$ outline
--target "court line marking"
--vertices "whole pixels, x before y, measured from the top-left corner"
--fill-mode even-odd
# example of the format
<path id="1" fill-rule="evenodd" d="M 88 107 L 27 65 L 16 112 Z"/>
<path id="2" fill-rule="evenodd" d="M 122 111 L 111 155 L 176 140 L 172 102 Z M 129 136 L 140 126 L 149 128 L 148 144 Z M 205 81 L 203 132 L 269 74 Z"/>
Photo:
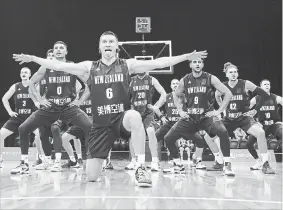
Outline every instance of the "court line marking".
<path id="1" fill-rule="evenodd" d="M 55 196 L 44 196 L 42 197 L 9 197 L 5 198 L 1 197 L 0 199 L 3 200 L 27 200 L 46 199 L 156 199 L 167 200 L 165 199 L 172 200 L 200 200 L 221 201 L 240 202 L 248 202 L 261 203 L 278 204 L 282 204 L 282 202 L 278 201 L 271 201 L 257 200 L 237 199 L 214 198 L 194 197 L 159 197 L 155 196 L 151 197 L 139 196 Z"/>

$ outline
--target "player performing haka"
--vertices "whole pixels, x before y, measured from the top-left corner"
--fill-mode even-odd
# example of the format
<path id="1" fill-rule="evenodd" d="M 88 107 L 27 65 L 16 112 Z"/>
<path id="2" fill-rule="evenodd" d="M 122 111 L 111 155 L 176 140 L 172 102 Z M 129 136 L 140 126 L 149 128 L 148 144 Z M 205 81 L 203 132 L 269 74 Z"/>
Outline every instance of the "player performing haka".
<path id="1" fill-rule="evenodd" d="M 249 110 L 249 106 L 250 104 L 248 92 L 249 91 L 253 92 L 261 96 L 261 100 L 258 103 L 260 107 L 264 102 L 268 95 L 265 91 L 258 87 L 250 81 L 238 79 L 238 68 L 234 65 L 228 62 L 224 64 L 224 72 L 229 81 L 224 82 L 225 86 L 232 92 L 233 96 L 226 109 L 226 115 L 223 120 L 223 122 L 229 133 L 232 135 L 232 133 L 235 129 L 240 128 L 249 134 L 253 135 L 257 138 L 260 151 L 264 163 L 265 163 L 262 169 L 263 172 L 269 174 L 273 174 L 274 170 L 269 166 L 268 159 L 267 146 L 265 134 L 264 130 L 258 125 L 254 119 L 249 116 L 246 116 Z M 221 92 L 216 91 L 215 95 L 217 103 L 221 106 L 222 104 Z"/>
<path id="2" fill-rule="evenodd" d="M 224 174 L 229 176 L 233 176 L 235 175 L 231 168 L 230 157 L 230 148 L 228 134 L 226 129 L 218 117 L 225 109 L 232 97 L 232 93 L 225 85 L 221 83 L 217 77 L 206 72 L 202 71 L 204 64 L 202 59 L 195 59 L 189 64 L 192 69 L 192 72 L 181 79 L 179 86 L 173 95 L 175 104 L 177 106 L 179 113 L 182 118 L 177 122 L 165 136 L 165 141 L 170 153 L 173 157 L 174 164 L 173 168 L 165 169 L 164 172 L 172 172 L 177 173 L 185 170 L 179 159 L 178 150 L 175 144 L 178 139 L 182 137 L 186 139 L 187 134 L 193 134 L 201 130 L 205 130 L 210 136 L 219 136 L 225 163 Z M 218 110 L 214 110 L 213 104 L 211 102 L 211 93 L 214 88 L 224 94 L 224 100 Z M 182 104 L 177 97 L 181 97 L 184 92 L 185 94 L 187 112 L 182 109 Z"/>
<path id="3" fill-rule="evenodd" d="M 22 160 L 20 165 L 11 171 L 11 173 L 29 173 L 29 168 L 27 156 L 29 146 L 27 136 L 29 132 L 34 130 L 38 127 L 45 125 L 50 125 L 56 121 L 59 120 L 67 124 L 71 123 L 80 126 L 84 131 L 86 137 L 87 137 L 91 126 L 91 122 L 85 113 L 79 109 L 77 105 L 76 90 L 77 79 L 78 77 L 72 74 L 64 72 L 55 71 L 51 68 L 46 68 L 42 66 L 33 76 L 30 81 L 30 87 L 35 96 L 36 100 L 40 103 L 42 107 L 31 115 L 19 128 L 21 146 Z M 54 44 L 54 55 L 56 59 L 51 60 L 49 59 L 43 59 L 49 62 L 58 62 L 67 63 L 65 57 L 67 53 L 67 45 L 63 42 L 59 41 Z M 36 89 L 35 84 L 45 78 L 46 82 L 46 90 L 45 97 L 41 97 L 40 94 Z M 61 167 L 60 161 L 55 161 L 54 167 Z"/>
<path id="4" fill-rule="evenodd" d="M 0 131 L 0 136 L 1 148 L 4 144 L 4 140 L 9 136 L 18 131 L 19 126 L 37 109 L 28 91 L 29 87 L 29 79 L 31 75 L 30 69 L 26 67 L 21 69 L 20 76 L 22 81 L 17 83 L 13 84 L 9 89 L 4 95 L 2 99 L 3 104 L 6 110 L 10 116 L 10 118 L 3 126 Z M 35 134 L 35 140 L 37 151 L 39 155 L 43 154 L 43 151 L 41 147 L 39 135 L 39 131 L 37 129 L 29 132 L 27 135 L 32 132 Z M 9 103 L 9 99 L 13 96 L 15 107 L 15 111 L 12 110 Z M 2 167 L 2 154 L 0 154 L 0 167 Z M 27 136 L 27 142 L 29 145 L 29 137 Z"/>
<path id="5" fill-rule="evenodd" d="M 158 158 L 158 150 L 157 139 L 155 133 L 155 128 L 156 124 L 154 118 L 155 113 L 154 110 L 159 109 L 164 103 L 166 99 L 166 92 L 160 84 L 157 79 L 151 76 L 146 73 L 139 73 L 132 78 L 130 85 L 131 105 L 133 109 L 139 112 L 142 118 L 144 127 L 148 136 L 149 143 L 149 147 L 151 154 L 152 158 L 151 167 L 151 171 L 159 171 Z M 132 170 L 135 168 L 136 164 L 135 152 L 133 148 L 130 140 L 129 145 L 130 143 L 130 150 L 132 159 L 130 163 L 124 168 L 128 170 Z M 152 107 L 152 99 L 155 89 L 160 95 L 159 99 Z"/>
<path id="6" fill-rule="evenodd" d="M 162 115 L 160 111 L 158 109 L 156 112 L 162 122 L 162 126 L 157 130 L 156 135 L 158 142 L 163 141 L 165 136 L 176 122 L 179 120 L 180 116 L 178 110 L 175 105 L 174 102 L 173 95 L 179 84 L 179 80 L 175 79 L 174 78 L 171 82 L 171 86 L 172 92 L 166 95 L 165 110 L 166 116 Z M 204 145 L 204 141 L 203 139 L 197 131 L 194 135 L 189 134 L 187 135 L 185 140 L 193 140 L 193 141 L 196 145 L 195 159 L 193 159 L 195 163 L 191 166 L 196 167 L 196 169 L 205 169 L 205 166 L 201 163 L 202 158 L 202 154 Z M 185 99 L 184 94 L 181 99 L 184 103 Z"/>
<path id="7" fill-rule="evenodd" d="M 69 168 L 71 167 L 78 168 L 83 167 L 82 154 L 82 146 L 81 141 L 85 140 L 84 139 L 84 133 L 82 129 L 80 127 L 76 126 L 71 126 L 62 136 L 62 140 L 63 146 L 70 158 L 70 159 L 66 164 L 61 167 L 65 168 Z M 92 117 L 91 106 L 91 101 L 90 96 L 87 100 L 81 101 L 83 100 L 81 97 L 80 107 L 90 118 Z M 70 142 L 73 138 L 74 146 L 76 151 L 77 157 L 77 161 L 75 158 L 74 151 Z M 80 96 L 82 95 L 84 91 L 80 91 Z"/>
<path id="8" fill-rule="evenodd" d="M 278 107 L 279 103 L 282 107 L 283 100 L 282 97 L 276 95 L 272 93 L 270 93 L 271 85 L 269 80 L 265 79 L 261 81 L 260 85 L 263 90 L 269 95 L 265 100 L 263 104 L 260 106 L 257 105 L 261 99 L 261 96 L 257 96 L 251 99 L 250 104 L 250 108 L 254 108 L 257 112 L 257 116 L 258 120 L 262 125 L 266 136 L 272 134 L 277 140 L 282 142 L 282 124 L 280 116 L 278 112 L 279 106 Z M 248 139 L 247 146 L 249 151 L 256 161 L 255 165 L 251 167 L 251 170 L 257 170 L 261 169 L 264 164 L 264 163 L 261 158 L 260 159 L 257 153 L 257 152 L 253 146 L 257 139 L 254 136 L 250 135 Z"/>
<path id="9" fill-rule="evenodd" d="M 139 166 L 135 173 L 135 178 L 139 186 L 151 186 L 151 180 L 144 166 L 145 160 L 145 132 L 140 114 L 134 110 L 130 110 L 129 86 L 131 73 L 143 73 L 158 68 L 162 68 L 174 65 L 181 62 L 206 57 L 206 51 L 199 52 L 195 52 L 178 56 L 170 57 L 164 57 L 154 60 L 140 61 L 142 60 L 128 59 L 126 60 L 117 58 L 117 53 L 119 49 L 117 36 L 112 32 L 107 31 L 100 36 L 99 43 L 99 50 L 102 56 L 100 60 L 96 61 L 86 61 L 74 64 L 40 58 L 35 56 L 20 54 L 13 54 L 15 60 L 21 63 L 26 62 L 35 62 L 48 68 L 73 74 L 83 76 L 88 82 L 91 88 L 91 97 L 93 120 L 93 124 L 88 145 L 88 157 L 86 165 L 86 172 L 89 181 L 97 181 L 101 175 L 103 162 L 107 157 L 110 150 L 115 140 L 120 137 L 128 138 L 131 134 L 131 138 L 136 156 L 137 154 Z"/>

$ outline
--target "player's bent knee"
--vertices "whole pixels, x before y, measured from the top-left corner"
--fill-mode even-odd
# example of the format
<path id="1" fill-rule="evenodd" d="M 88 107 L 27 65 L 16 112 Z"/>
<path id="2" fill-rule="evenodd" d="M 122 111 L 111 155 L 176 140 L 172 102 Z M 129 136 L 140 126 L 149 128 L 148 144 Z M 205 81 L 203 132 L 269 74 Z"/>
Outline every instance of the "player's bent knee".
<path id="1" fill-rule="evenodd" d="M 252 134 L 257 138 L 262 137 L 265 137 L 265 131 L 261 128 L 259 127 L 255 133 L 256 134 Z"/>
<path id="2" fill-rule="evenodd" d="M 134 110 L 129 110 L 125 113 L 124 120 L 125 118 L 126 127 L 124 123 L 124 126 L 125 128 L 130 127 L 131 131 L 133 129 L 139 129 L 143 127 L 142 124 L 142 119 L 140 113 Z"/>
<path id="3" fill-rule="evenodd" d="M 59 126 L 57 125 L 52 125 L 51 128 L 52 135 L 54 133 L 60 133 L 61 131 Z"/>
<path id="4" fill-rule="evenodd" d="M 152 127 L 150 127 L 146 129 L 148 135 L 153 136 L 155 135 L 155 129 Z"/>
<path id="5" fill-rule="evenodd" d="M 102 172 L 102 168 L 104 159 L 94 158 L 90 159 L 87 159 L 86 162 L 86 171 L 87 179 L 89 182 L 93 182 L 98 181 L 100 177 Z"/>
<path id="6" fill-rule="evenodd" d="M 199 139 L 195 141 L 196 147 L 199 148 L 204 148 L 204 142 L 206 142 L 202 139 Z"/>

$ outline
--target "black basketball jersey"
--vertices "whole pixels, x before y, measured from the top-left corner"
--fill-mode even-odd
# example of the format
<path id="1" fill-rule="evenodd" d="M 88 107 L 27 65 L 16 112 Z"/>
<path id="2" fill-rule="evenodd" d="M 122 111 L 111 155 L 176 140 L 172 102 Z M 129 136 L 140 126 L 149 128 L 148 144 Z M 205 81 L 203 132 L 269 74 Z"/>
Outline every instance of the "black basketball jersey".
<path id="1" fill-rule="evenodd" d="M 239 118 L 242 114 L 243 113 L 249 111 L 250 100 L 248 95 L 245 89 L 245 80 L 243 80 L 239 79 L 237 84 L 233 88 L 228 85 L 228 81 L 223 83 L 223 84 L 227 86 L 232 93 L 233 95 L 226 109 L 226 118 L 233 120 L 239 119 Z"/>
<path id="2" fill-rule="evenodd" d="M 27 117 L 34 111 L 35 111 L 36 108 L 33 101 L 30 97 L 29 90 L 28 92 L 29 86 L 25 87 L 23 86 L 22 82 L 20 82 L 15 84 L 15 92 L 13 97 L 14 97 L 15 108 L 15 112 L 17 112 L 19 116 Z"/>
<path id="3" fill-rule="evenodd" d="M 133 106 L 134 110 L 138 111 L 142 116 L 152 113 L 152 111 L 147 108 L 147 104 L 152 104 L 152 99 L 155 89 L 152 83 L 152 76 L 146 75 L 142 78 L 140 78 L 137 76 L 132 77 L 130 84 L 130 89 L 131 105 Z"/>
<path id="4" fill-rule="evenodd" d="M 91 97 L 90 97 L 87 99 L 81 104 L 80 109 L 84 111 L 88 116 L 92 116 L 91 107 Z M 84 91 L 85 90 L 81 90 L 79 94 L 80 97 L 83 95 Z"/>
<path id="5" fill-rule="evenodd" d="M 121 115 L 126 110 L 130 109 L 130 102 L 129 91 L 130 77 L 126 60 L 122 59 L 117 59 L 109 66 L 105 65 L 101 60 L 93 62 L 90 73 L 90 76 L 88 81 L 88 85 L 90 85 L 91 95 L 92 111 L 94 126 L 101 127 L 107 126 L 111 126 Z"/>
<path id="6" fill-rule="evenodd" d="M 173 95 L 174 94 L 170 93 L 168 95 L 167 93 L 165 105 L 165 109 L 167 117 L 169 120 L 170 121 L 174 121 L 174 122 L 178 121 L 180 117 L 179 114 L 178 110 L 175 105 L 174 102 Z"/>
<path id="7" fill-rule="evenodd" d="M 73 101 L 76 97 L 76 83 L 77 77 L 74 75 L 68 73 L 46 69 L 45 77 L 46 83 L 45 97 L 51 102 L 53 107 L 64 107 Z"/>
<path id="8" fill-rule="evenodd" d="M 279 121 L 280 121 L 280 116 L 278 112 L 279 107 L 276 100 L 277 96 L 276 95 L 271 93 L 267 99 L 266 99 L 261 107 L 257 107 L 256 106 L 258 119 L 261 124 L 265 126 L 271 125 Z M 260 102 L 261 96 L 257 95 L 255 99 L 256 99 L 256 103 Z"/>
<path id="9" fill-rule="evenodd" d="M 213 104 L 211 101 L 211 93 L 214 88 L 211 84 L 211 74 L 210 74 L 206 72 L 202 72 L 201 76 L 196 78 L 197 77 L 194 77 L 192 73 L 188 74 L 184 77 L 183 77 L 185 93 L 187 114 L 188 113 L 190 117 L 190 118 L 194 120 L 194 121 L 198 121 L 202 119 L 203 118 L 205 113 L 214 109 Z"/>
<path id="10" fill-rule="evenodd" d="M 47 89 L 46 84 L 46 79 L 45 78 L 43 79 L 39 82 L 39 89 L 40 95 L 45 97 Z"/>

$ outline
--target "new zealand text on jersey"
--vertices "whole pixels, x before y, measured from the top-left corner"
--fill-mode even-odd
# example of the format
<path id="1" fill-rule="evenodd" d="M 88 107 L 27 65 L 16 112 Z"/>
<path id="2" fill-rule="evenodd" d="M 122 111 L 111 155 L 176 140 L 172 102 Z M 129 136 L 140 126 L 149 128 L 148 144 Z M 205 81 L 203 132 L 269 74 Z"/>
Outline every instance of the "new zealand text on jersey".
<path id="1" fill-rule="evenodd" d="M 233 95 L 231 99 L 231 101 L 232 101 L 241 100 L 239 101 L 243 100 L 243 95 Z"/>
<path id="2" fill-rule="evenodd" d="M 113 74 L 109 75 L 105 75 L 95 76 L 94 79 L 95 84 L 113 83 L 118 82 L 122 82 L 124 81 L 123 74 Z"/>
<path id="3" fill-rule="evenodd" d="M 17 99 L 25 99 L 30 98 L 30 94 L 24 93 L 20 93 L 22 94 L 17 94 L 16 98 L 17 96 Z"/>
<path id="4" fill-rule="evenodd" d="M 262 106 L 260 109 L 260 111 L 274 111 L 275 110 L 275 106 Z"/>
<path id="5" fill-rule="evenodd" d="M 60 76 L 58 77 L 49 77 L 48 79 L 49 83 L 70 83 L 71 81 L 71 76 Z"/>
<path id="6" fill-rule="evenodd" d="M 190 87 L 188 88 L 188 92 L 189 94 L 194 93 L 206 93 L 206 87 L 200 86 L 196 86 L 198 87 Z"/>
<path id="7" fill-rule="evenodd" d="M 149 85 L 144 85 L 140 86 L 133 86 L 133 91 L 147 90 L 149 90 Z"/>

